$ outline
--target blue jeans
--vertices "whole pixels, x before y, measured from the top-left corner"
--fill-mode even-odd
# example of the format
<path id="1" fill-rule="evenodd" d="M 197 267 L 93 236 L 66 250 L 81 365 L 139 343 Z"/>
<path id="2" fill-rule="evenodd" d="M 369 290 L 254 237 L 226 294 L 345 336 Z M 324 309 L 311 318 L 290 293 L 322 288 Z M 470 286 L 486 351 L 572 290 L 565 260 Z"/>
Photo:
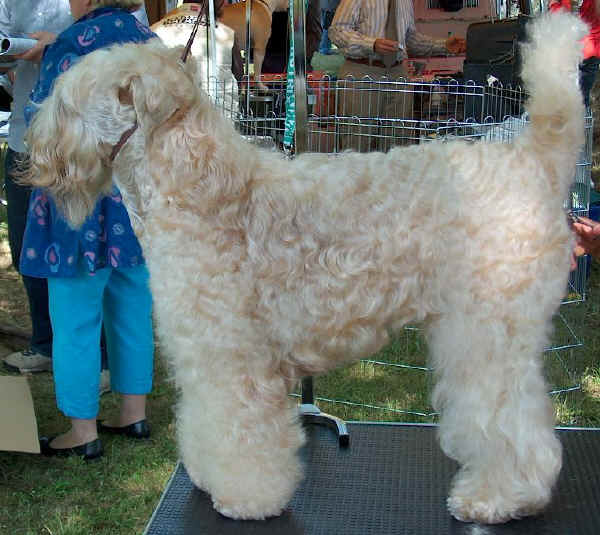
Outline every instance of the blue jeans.
<path id="1" fill-rule="evenodd" d="M 330 40 L 328 36 L 328 29 L 330 26 L 335 13 L 335 11 L 326 10 L 322 9 L 320 19 L 322 30 L 321 37 L 319 45 L 319 53 L 324 54 L 329 54 L 331 46 Z"/>
<path id="2" fill-rule="evenodd" d="M 594 84 L 596 76 L 598 72 L 600 63 L 600 58 L 596 57 L 592 57 L 583 61 L 579 66 L 579 77 L 580 87 L 583 94 L 585 106 L 589 108 L 590 102 L 590 94 Z"/>
<path id="3" fill-rule="evenodd" d="M 90 274 L 82 260 L 76 277 L 48 279 L 50 311 L 54 333 L 53 348 L 53 370 L 58 408 L 67 416 L 72 418 L 91 419 L 97 416 L 99 403 L 100 334 L 104 322 L 104 327 L 111 379 L 111 390 L 124 394 L 148 394 L 152 387 L 153 358 L 152 300 L 148 284 L 149 275 L 145 265 L 117 269 L 107 267 Z"/>
<path id="4" fill-rule="evenodd" d="M 25 154 L 16 152 L 8 148 L 5 157 L 5 188 L 7 203 L 8 234 L 13 266 L 18 271 L 29 203 L 30 187 L 20 185 L 15 182 L 15 177 L 21 168 L 20 163 L 25 158 Z M 30 348 L 46 356 L 51 356 L 52 338 L 52 331 L 48 308 L 48 291 L 46 279 L 31 277 L 22 274 L 22 279 L 27 295 L 32 326 L 32 335 L 30 341 Z"/>

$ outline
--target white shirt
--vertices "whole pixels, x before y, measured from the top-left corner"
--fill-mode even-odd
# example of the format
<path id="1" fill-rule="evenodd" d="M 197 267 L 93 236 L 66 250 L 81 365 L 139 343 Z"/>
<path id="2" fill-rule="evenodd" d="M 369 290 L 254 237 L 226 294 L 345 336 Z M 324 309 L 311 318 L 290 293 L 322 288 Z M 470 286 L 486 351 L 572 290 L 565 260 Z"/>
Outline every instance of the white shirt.
<path id="1" fill-rule="evenodd" d="M 376 39 L 385 37 L 385 32 L 389 0 L 341 0 L 329 29 L 329 37 L 347 58 L 362 58 L 381 59 L 380 55 L 376 54 L 373 47 Z M 448 54 L 445 44 L 445 40 L 434 39 L 417 32 L 415 24 L 412 0 L 396 0 L 396 22 L 399 47 L 398 58 L 402 59 L 408 56 L 421 56 L 444 55 Z"/>
<path id="2" fill-rule="evenodd" d="M 45 31 L 57 34 L 61 32 L 73 22 L 70 12 L 69 0 L 0 0 L 0 32 L 10 36 L 21 36 L 40 31 Z M 38 79 L 39 65 L 28 61 L 18 60 L 15 72 L 15 82 L 13 88 L 13 94 L 12 111 L 9 126 L 8 144 L 11 149 L 17 152 L 26 152 L 23 140 L 26 128 L 23 111 L 29 97 L 30 93 Z"/>

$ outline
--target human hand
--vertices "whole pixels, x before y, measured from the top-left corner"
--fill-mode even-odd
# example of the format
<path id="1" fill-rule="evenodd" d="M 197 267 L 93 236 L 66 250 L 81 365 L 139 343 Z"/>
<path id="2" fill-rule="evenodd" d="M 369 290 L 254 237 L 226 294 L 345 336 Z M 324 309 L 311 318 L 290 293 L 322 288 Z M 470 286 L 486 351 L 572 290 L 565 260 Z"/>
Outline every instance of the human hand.
<path id="1" fill-rule="evenodd" d="M 445 45 L 449 53 L 457 55 L 457 54 L 461 54 L 466 52 L 466 39 L 452 36 L 446 39 Z"/>
<path id="2" fill-rule="evenodd" d="M 32 48 L 21 54 L 14 56 L 15 58 L 37 63 L 41 61 L 44 49 L 47 45 L 53 43 L 56 38 L 56 34 L 42 31 L 43 32 L 36 32 L 29 35 L 30 38 L 38 40 L 37 42 Z"/>
<path id="3" fill-rule="evenodd" d="M 381 55 L 385 55 L 399 51 L 398 50 L 398 41 L 386 39 L 379 38 L 375 40 L 373 47 L 374 51 L 375 52 Z"/>
<path id="4" fill-rule="evenodd" d="M 588 218 L 579 216 L 572 226 L 572 228 L 576 235 L 576 245 L 573 252 L 574 256 L 577 257 L 587 254 L 600 258 L 600 228 L 600 223 Z"/>

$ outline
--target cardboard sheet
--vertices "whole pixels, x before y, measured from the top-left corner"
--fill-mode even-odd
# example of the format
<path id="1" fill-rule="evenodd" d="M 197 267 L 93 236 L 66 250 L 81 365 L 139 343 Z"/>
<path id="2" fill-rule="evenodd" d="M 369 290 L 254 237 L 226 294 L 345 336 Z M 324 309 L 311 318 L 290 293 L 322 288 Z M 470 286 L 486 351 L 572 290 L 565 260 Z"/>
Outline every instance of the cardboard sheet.
<path id="1" fill-rule="evenodd" d="M 32 397 L 27 378 L 12 376 L 0 376 L 0 450 L 36 453 L 40 453 L 36 419 Z"/>

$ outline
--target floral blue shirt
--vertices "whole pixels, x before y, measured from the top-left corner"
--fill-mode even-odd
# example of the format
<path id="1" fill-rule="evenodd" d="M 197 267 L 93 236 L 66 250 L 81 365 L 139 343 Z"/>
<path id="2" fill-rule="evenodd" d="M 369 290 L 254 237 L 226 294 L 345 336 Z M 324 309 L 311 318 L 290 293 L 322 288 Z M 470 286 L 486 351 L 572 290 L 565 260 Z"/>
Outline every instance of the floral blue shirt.
<path id="1" fill-rule="evenodd" d="M 97 203 L 93 212 L 78 231 L 71 229 L 48 193 L 42 189 L 32 189 L 20 262 L 20 270 L 22 274 L 35 277 L 71 277 L 76 275 L 78 263 L 83 258 L 90 273 L 107 266 L 116 268 L 134 266 L 144 263 L 141 247 L 134 233 L 119 191 L 115 186 L 111 195 L 101 198 Z M 39 106 L 50 93 L 58 76 L 70 68 L 83 56 L 99 48 L 125 42 L 143 42 L 156 36 L 150 29 L 142 24 L 127 11 L 116 8 L 98 8 L 81 18 L 59 35 L 54 43 L 46 48 L 40 68 L 39 80 L 32 93 L 30 102 L 24 111 L 28 124 Z"/>

